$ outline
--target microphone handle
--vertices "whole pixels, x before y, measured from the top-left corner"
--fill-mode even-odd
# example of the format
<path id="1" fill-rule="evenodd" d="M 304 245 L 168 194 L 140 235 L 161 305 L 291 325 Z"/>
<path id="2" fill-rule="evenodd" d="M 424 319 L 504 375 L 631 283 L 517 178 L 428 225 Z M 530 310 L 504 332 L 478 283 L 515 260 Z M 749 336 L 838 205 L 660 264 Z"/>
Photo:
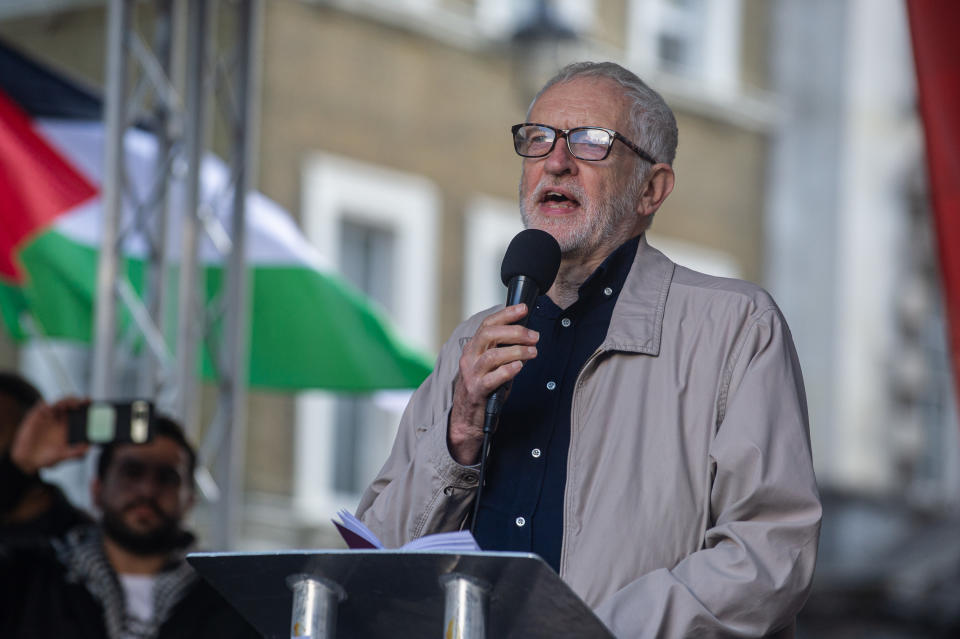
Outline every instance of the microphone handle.
<path id="1" fill-rule="evenodd" d="M 510 279 L 507 293 L 506 306 L 510 306 L 522 303 L 527 304 L 528 308 L 532 306 L 539 294 L 539 286 L 532 278 L 522 275 L 517 275 Z M 518 323 L 526 325 L 529 314 Z"/>
<path id="2" fill-rule="evenodd" d="M 539 286 L 533 279 L 523 275 L 517 275 L 509 280 L 506 307 L 522 303 L 526 304 L 529 313 L 515 324 L 526 326 L 534 303 L 539 294 Z M 501 386 L 489 396 L 485 409 L 485 416 L 484 433 L 491 432 L 495 429 L 496 419 L 499 415 L 500 410 L 512 384 L 512 380 Z"/>

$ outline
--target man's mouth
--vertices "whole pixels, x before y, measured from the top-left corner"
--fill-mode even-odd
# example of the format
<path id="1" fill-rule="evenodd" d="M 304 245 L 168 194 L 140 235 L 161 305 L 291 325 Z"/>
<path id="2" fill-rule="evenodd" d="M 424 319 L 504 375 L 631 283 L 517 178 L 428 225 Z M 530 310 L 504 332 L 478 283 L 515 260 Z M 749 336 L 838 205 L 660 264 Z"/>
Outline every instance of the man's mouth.
<path id="1" fill-rule="evenodd" d="M 572 194 L 565 190 L 559 189 L 545 189 L 539 201 L 541 209 L 549 210 L 569 210 L 577 207 L 581 204 Z"/>
<path id="2" fill-rule="evenodd" d="M 150 501 L 139 501 L 127 506 L 124 510 L 125 512 L 130 513 L 137 517 L 148 514 L 158 518 L 163 518 L 164 516 L 158 505 Z"/>

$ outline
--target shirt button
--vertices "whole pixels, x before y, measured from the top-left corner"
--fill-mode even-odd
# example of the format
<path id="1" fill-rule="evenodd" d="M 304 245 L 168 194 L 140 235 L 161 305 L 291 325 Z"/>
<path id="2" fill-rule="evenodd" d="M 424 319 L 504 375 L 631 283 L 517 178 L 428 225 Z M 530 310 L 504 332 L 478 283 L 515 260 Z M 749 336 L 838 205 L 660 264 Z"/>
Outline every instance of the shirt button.
<path id="1" fill-rule="evenodd" d="M 550 381 L 546 384 L 546 388 L 549 390 L 553 390 L 556 388 L 556 384 L 554 381 Z"/>
<path id="2" fill-rule="evenodd" d="M 603 290 L 604 295 L 608 296 L 612 295 L 613 291 L 614 290 L 610 287 L 605 287 Z"/>
<path id="3" fill-rule="evenodd" d="M 564 327 L 569 327 L 571 324 L 571 320 L 568 318 L 563 318 L 561 321 L 561 325 Z"/>
<path id="4" fill-rule="evenodd" d="M 515 523 L 518 527 L 522 527 L 525 525 L 526 521 L 524 517 L 517 517 L 515 521 Z"/>
<path id="5" fill-rule="evenodd" d="M 531 452 L 531 456 L 534 458 L 539 458 L 541 455 L 541 450 L 538 448 L 533 448 Z"/>

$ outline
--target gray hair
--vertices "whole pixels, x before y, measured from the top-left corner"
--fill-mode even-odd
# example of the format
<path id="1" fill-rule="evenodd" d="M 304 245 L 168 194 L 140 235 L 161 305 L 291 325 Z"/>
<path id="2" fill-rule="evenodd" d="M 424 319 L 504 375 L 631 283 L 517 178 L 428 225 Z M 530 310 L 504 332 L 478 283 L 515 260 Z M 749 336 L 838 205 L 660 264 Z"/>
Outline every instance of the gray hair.
<path id="1" fill-rule="evenodd" d="M 544 92 L 554 85 L 564 83 L 580 77 L 605 78 L 618 84 L 623 90 L 624 95 L 631 101 L 629 116 L 631 130 L 630 135 L 632 140 L 651 155 L 656 161 L 672 165 L 675 157 L 678 140 L 678 131 L 675 116 L 660 94 L 652 89 L 631 71 L 613 62 L 580 62 L 566 65 L 544 85 L 534 98 L 527 112 L 528 121 L 534 105 Z M 642 163 L 642 173 L 648 168 Z"/>

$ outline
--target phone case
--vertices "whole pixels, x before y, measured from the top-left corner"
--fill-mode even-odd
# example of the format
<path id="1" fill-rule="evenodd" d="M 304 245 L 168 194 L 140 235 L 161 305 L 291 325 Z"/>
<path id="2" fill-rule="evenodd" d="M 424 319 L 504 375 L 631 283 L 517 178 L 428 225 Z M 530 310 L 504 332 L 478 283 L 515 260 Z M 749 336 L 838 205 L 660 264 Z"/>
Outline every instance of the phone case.
<path id="1" fill-rule="evenodd" d="M 145 400 L 134 400 L 130 402 L 93 402 L 89 406 L 68 412 L 68 443 L 86 442 L 95 444 L 118 443 L 146 443 L 153 438 L 153 405 Z"/>

